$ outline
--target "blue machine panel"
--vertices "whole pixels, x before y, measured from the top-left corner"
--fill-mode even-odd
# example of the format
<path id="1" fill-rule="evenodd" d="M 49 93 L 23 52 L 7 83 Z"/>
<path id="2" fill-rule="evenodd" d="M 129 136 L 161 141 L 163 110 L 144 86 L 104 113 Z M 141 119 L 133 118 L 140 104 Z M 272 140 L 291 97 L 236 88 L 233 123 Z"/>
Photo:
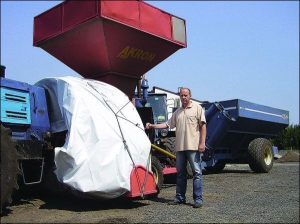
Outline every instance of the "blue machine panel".
<path id="1" fill-rule="evenodd" d="M 42 137 L 42 133 L 45 131 L 49 131 L 50 129 L 50 124 L 47 104 L 45 91 L 43 88 L 36 86 L 32 86 L 30 87 L 31 105 L 31 122 L 32 120 L 31 126 L 31 130 L 35 132 L 38 136 Z"/>
<path id="2" fill-rule="evenodd" d="M 28 92 L 23 92 L 15 90 L 11 90 L 3 87 L 1 87 L 1 121 L 4 122 L 10 123 L 25 124 L 30 124 L 31 122 L 30 100 Z"/>
<path id="3" fill-rule="evenodd" d="M 24 140 L 31 139 L 33 135 L 41 139 L 44 131 L 50 131 L 50 125 L 45 89 L 37 86 L 32 85 L 22 82 L 5 78 L 1 78 L 1 122 L 8 124 L 12 131 L 12 135 L 14 139 L 20 140 Z M 18 117 L 11 117 L 11 111 L 20 115 L 20 113 L 24 113 L 22 119 Z M 26 106 L 26 115 L 24 112 Z"/>

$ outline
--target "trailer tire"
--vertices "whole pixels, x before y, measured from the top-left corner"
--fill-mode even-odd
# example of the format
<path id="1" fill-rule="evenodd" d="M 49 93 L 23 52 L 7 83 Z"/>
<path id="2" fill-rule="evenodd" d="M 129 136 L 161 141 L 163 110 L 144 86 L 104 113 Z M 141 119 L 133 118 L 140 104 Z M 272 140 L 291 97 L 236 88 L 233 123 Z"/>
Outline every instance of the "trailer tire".
<path id="1" fill-rule="evenodd" d="M 223 160 L 218 160 L 214 166 L 210 167 L 205 167 L 205 171 L 206 170 L 211 173 L 218 173 L 222 172 L 226 164 L 227 163 Z"/>
<path id="2" fill-rule="evenodd" d="M 5 207 L 12 202 L 12 198 L 13 192 L 19 188 L 17 181 L 18 181 L 18 175 L 21 173 L 19 167 L 18 160 L 20 157 L 17 151 L 16 145 L 18 144 L 13 140 L 10 135 L 11 131 L 9 128 L 5 128 L 2 124 L 1 127 L 1 163 L 1 169 L 0 173 L 1 177 L 1 214 Z"/>
<path id="3" fill-rule="evenodd" d="M 152 156 L 151 159 L 151 169 L 153 173 L 157 188 L 158 192 L 159 191 L 163 188 L 162 187 L 164 180 L 162 168 L 162 166 L 159 160 L 154 156 Z"/>
<path id="4" fill-rule="evenodd" d="M 274 154 L 271 143 L 266 139 L 262 138 L 255 138 L 249 145 L 248 150 L 248 154 L 249 166 L 252 171 L 256 173 L 267 173 L 272 169 L 274 160 Z"/>

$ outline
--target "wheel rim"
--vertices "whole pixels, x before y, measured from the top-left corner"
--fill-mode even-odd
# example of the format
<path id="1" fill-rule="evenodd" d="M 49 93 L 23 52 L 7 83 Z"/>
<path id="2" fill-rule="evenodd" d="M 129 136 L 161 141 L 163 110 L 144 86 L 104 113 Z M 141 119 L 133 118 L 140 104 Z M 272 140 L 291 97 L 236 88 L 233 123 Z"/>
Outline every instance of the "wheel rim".
<path id="1" fill-rule="evenodd" d="M 266 164 L 266 165 L 270 165 L 272 161 L 272 153 L 270 148 L 268 146 L 265 150 L 264 156 L 264 160 Z"/>

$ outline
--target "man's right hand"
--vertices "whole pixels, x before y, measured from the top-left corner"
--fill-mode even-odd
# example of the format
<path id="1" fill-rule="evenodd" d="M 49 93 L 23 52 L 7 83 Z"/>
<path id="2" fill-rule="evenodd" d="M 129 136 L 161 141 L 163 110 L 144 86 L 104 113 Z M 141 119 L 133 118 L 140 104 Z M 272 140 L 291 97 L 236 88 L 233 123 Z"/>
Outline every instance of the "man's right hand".
<path id="1" fill-rule="evenodd" d="M 150 123 L 146 123 L 145 129 L 150 129 L 152 125 Z"/>

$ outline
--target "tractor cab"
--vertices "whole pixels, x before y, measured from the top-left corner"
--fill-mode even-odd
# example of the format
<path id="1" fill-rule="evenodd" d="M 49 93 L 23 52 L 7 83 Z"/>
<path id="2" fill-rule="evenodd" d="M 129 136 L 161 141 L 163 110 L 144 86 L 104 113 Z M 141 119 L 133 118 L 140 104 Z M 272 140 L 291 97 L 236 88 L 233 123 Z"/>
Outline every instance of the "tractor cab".
<path id="1" fill-rule="evenodd" d="M 152 107 L 154 123 L 156 123 L 158 124 L 166 122 L 168 120 L 167 101 L 167 94 L 159 93 L 149 93 L 148 96 L 147 102 L 145 105 L 145 107 Z"/>

